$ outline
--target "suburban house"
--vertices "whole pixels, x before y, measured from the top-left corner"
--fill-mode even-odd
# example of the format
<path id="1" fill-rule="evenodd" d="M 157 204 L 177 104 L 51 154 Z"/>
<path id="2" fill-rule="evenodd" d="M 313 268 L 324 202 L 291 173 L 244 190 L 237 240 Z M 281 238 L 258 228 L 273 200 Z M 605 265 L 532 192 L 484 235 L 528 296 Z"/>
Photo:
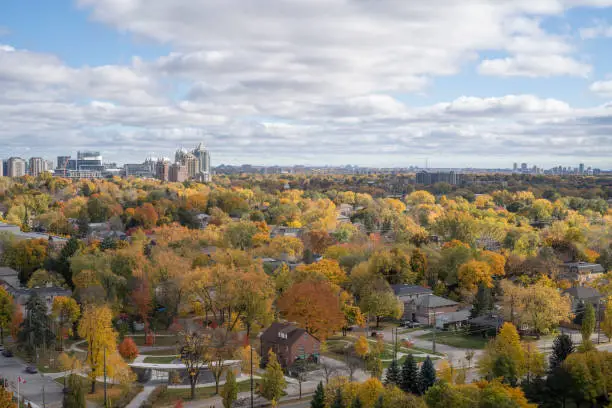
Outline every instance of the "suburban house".
<path id="1" fill-rule="evenodd" d="M 270 237 L 273 238 L 277 236 L 283 236 L 294 237 L 298 238 L 302 235 L 303 231 L 303 228 L 298 228 L 283 226 L 276 226 L 272 228 L 270 233 Z"/>
<path id="2" fill-rule="evenodd" d="M 420 297 L 413 302 L 408 304 L 410 308 L 409 312 L 413 319 L 421 323 L 429 325 L 433 325 L 445 315 L 458 311 L 459 307 L 459 303 L 445 298 L 431 294 L 429 295 Z"/>
<path id="3" fill-rule="evenodd" d="M 277 356 L 280 363 L 283 368 L 289 368 L 298 359 L 308 359 L 318 361 L 320 353 L 320 341 L 305 330 L 290 323 L 282 322 L 275 322 L 263 332 L 260 337 L 262 362 L 267 363 L 268 350 L 272 350 Z"/>
<path id="4" fill-rule="evenodd" d="M 9 267 L 0 267 L 0 286 L 4 287 L 7 291 L 14 299 L 16 303 L 20 306 L 24 314 L 27 312 L 25 306 L 28 300 L 33 294 L 37 294 L 45 303 L 49 313 L 51 312 L 53 301 L 56 297 L 61 296 L 70 297 L 72 292 L 68 289 L 49 285 L 42 287 L 27 288 L 21 287 L 18 276 L 18 272 Z"/>
<path id="5" fill-rule="evenodd" d="M 469 326 L 472 333 L 480 333 L 484 337 L 488 335 L 495 336 L 505 322 L 503 316 L 493 313 L 489 313 L 491 314 L 486 314 L 473 318 L 468 321 Z"/>
<path id="6" fill-rule="evenodd" d="M 603 266 L 599 264 L 585 262 L 579 261 L 581 262 L 567 262 L 561 265 L 561 277 L 577 283 L 581 285 L 585 283 L 590 282 L 601 276 L 605 273 Z"/>
<path id="7" fill-rule="evenodd" d="M 467 324 L 470 318 L 471 310 L 469 309 L 463 309 L 453 312 L 443 313 L 437 316 L 436 323 L 436 327 L 439 329 L 448 330 L 452 330 L 460 328 Z"/>
<path id="8" fill-rule="evenodd" d="M 404 303 L 404 313 L 403 320 L 417 321 L 416 312 L 416 307 L 415 302 L 420 298 L 427 296 L 433 295 L 432 290 L 419 285 L 397 284 L 391 286 L 398 300 Z"/>
<path id="9" fill-rule="evenodd" d="M 563 293 L 569 295 L 571 302 L 572 314 L 582 310 L 585 305 L 590 303 L 596 311 L 598 308 L 598 304 L 604 296 L 595 289 L 590 287 L 578 286 L 567 289 Z"/>

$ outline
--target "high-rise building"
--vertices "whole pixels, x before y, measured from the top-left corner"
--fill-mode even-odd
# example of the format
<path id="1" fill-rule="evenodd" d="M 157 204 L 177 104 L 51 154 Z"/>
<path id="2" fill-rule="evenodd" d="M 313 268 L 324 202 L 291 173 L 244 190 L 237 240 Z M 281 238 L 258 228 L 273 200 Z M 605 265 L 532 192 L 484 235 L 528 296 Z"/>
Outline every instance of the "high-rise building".
<path id="1" fill-rule="evenodd" d="M 211 178 L 210 163 L 210 154 L 208 150 L 204 146 L 201 142 L 192 152 L 194 156 L 198 159 L 198 166 L 195 177 L 200 181 L 205 182 L 210 182 Z"/>
<path id="2" fill-rule="evenodd" d="M 579 171 L 578 171 L 580 175 L 584 174 L 585 170 L 585 166 L 584 163 L 580 163 L 579 166 Z"/>
<path id="3" fill-rule="evenodd" d="M 513 164 L 513 172 L 517 172 L 518 168 L 518 165 L 515 161 Z"/>
<path id="4" fill-rule="evenodd" d="M 421 171 L 416 174 L 416 184 L 422 184 L 427 185 L 434 184 L 438 182 L 444 182 L 453 185 L 457 185 L 458 182 L 457 173 L 453 171 L 445 172 L 440 172 L 432 173 L 425 171 Z"/>
<path id="5" fill-rule="evenodd" d="M 169 168 L 168 181 L 173 182 L 183 182 L 189 179 L 187 166 L 180 163 L 173 163 Z"/>
<path id="6" fill-rule="evenodd" d="M 528 166 L 527 163 L 521 163 L 521 172 L 525 172 L 525 174 L 528 170 Z"/>
<path id="7" fill-rule="evenodd" d="M 24 159 L 17 157 L 10 157 L 7 162 L 7 177 L 23 177 L 26 173 L 26 162 Z"/>
<path id="8" fill-rule="evenodd" d="M 155 166 L 155 174 L 156 178 L 162 181 L 169 181 L 169 160 L 163 158 L 158 160 Z"/>
<path id="9" fill-rule="evenodd" d="M 3 177 L 4 175 L 4 164 L 3 160 L 0 160 L 0 177 Z"/>
<path id="10" fill-rule="evenodd" d="M 33 157 L 29 159 L 29 169 L 28 171 L 30 175 L 35 177 L 38 176 L 46 171 L 46 161 L 41 157 Z"/>

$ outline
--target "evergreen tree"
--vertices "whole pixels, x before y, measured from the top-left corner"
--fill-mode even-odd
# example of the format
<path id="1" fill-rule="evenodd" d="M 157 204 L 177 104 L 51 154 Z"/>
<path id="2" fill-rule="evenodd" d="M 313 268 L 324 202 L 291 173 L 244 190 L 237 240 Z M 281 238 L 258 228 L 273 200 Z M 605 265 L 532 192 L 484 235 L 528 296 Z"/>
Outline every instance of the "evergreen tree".
<path id="1" fill-rule="evenodd" d="M 64 395 L 63 408 L 86 408 L 85 394 L 81 383 L 78 379 L 78 377 L 74 375 L 70 377 L 68 389 Z"/>
<path id="2" fill-rule="evenodd" d="M 587 303 L 584 309 L 584 313 L 582 322 L 581 327 L 581 332 L 583 340 L 583 343 L 590 341 L 590 337 L 594 330 L 596 322 L 595 315 L 595 311 L 591 303 Z"/>
<path id="3" fill-rule="evenodd" d="M 45 345 L 50 346 L 54 343 L 55 337 L 54 332 L 50 329 L 51 323 L 49 316 L 47 314 L 47 307 L 41 297 L 35 293 L 27 300 L 26 307 L 27 313 L 22 324 L 22 329 L 19 333 L 19 342 L 27 347 L 29 352 L 33 352 L 35 348 Z"/>
<path id="4" fill-rule="evenodd" d="M 550 370 L 554 369 L 560 365 L 571 353 L 575 351 L 575 347 L 570 337 L 566 334 L 561 334 L 554 339 L 552 351 L 550 357 Z"/>
<path id="5" fill-rule="evenodd" d="M 384 400 L 383 395 L 380 395 L 376 402 L 374 406 L 374 408 L 384 408 Z"/>
<path id="6" fill-rule="evenodd" d="M 478 289 L 473 305 L 473 307 L 470 313 L 472 318 L 487 314 L 489 312 L 493 309 L 493 300 L 491 288 L 486 286 L 481 283 L 478 287 Z"/>
<path id="7" fill-rule="evenodd" d="M 436 372 L 434 367 L 432 361 L 429 356 L 427 356 L 421 368 L 420 374 L 420 378 L 421 392 L 426 392 L 429 388 L 435 384 L 436 380 Z"/>
<path id="8" fill-rule="evenodd" d="M 420 389 L 419 384 L 419 378 L 418 369 L 415 361 L 412 354 L 408 354 L 403 364 L 401 372 L 400 388 L 406 392 L 410 392 L 414 394 L 418 394 Z"/>
<path id="9" fill-rule="evenodd" d="M 70 266 L 70 258 L 79 250 L 80 246 L 80 242 L 77 237 L 73 236 L 66 243 L 60 252 L 58 259 L 56 260 L 53 268 L 48 268 L 56 271 L 61 274 L 67 284 L 72 288 L 74 288 Z"/>
<path id="10" fill-rule="evenodd" d="M 341 391 L 339 388 L 336 390 L 336 394 L 332 403 L 331 408 L 345 408 Z"/>
<path id="11" fill-rule="evenodd" d="M 86 237 L 89 233 L 90 229 L 89 227 L 90 219 L 86 209 L 82 209 L 77 220 L 78 232 L 79 236 L 82 237 Z"/>
<path id="12" fill-rule="evenodd" d="M 364 406 L 359 398 L 360 397 L 355 397 L 355 398 L 352 403 L 351 408 L 361 408 Z"/>
<path id="13" fill-rule="evenodd" d="M 325 406 L 325 393 L 324 388 L 322 382 L 319 382 L 319 383 L 316 389 L 313 397 L 311 401 L 311 408 L 324 408 Z"/>
<path id="14" fill-rule="evenodd" d="M 401 381 L 401 373 L 399 365 L 396 359 L 393 359 L 386 373 L 385 380 L 385 385 L 400 385 Z"/>

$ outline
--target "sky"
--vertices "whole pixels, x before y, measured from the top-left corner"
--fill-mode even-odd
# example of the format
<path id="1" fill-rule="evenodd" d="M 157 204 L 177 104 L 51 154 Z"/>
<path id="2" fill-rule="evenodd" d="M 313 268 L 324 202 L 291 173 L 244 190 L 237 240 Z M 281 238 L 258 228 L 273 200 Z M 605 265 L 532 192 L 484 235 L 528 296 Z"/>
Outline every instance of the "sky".
<path id="1" fill-rule="evenodd" d="M 42 156 L 52 160 L 58 155 L 76 155 L 77 150 L 100 150 L 107 161 L 138 163 L 149 157 L 172 156 L 178 147 L 192 148 L 202 141 L 210 150 L 213 164 L 352 165 L 387 167 L 424 166 L 426 159 L 431 167 L 467 167 L 510 168 L 515 161 L 549 167 L 558 165 L 612 168 L 612 0 L 52 0 L 3 0 L 0 6 L 0 158 Z"/>

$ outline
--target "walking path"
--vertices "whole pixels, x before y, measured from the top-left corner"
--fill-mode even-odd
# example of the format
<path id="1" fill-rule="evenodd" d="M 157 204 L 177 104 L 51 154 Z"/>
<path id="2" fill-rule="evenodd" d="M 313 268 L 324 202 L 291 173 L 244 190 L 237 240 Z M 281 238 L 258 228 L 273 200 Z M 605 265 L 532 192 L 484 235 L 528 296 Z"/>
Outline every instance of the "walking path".
<path id="1" fill-rule="evenodd" d="M 138 408 L 142 406 L 147 400 L 151 394 L 159 384 L 146 384 L 141 392 L 135 396 L 132 400 L 125 408 Z"/>

